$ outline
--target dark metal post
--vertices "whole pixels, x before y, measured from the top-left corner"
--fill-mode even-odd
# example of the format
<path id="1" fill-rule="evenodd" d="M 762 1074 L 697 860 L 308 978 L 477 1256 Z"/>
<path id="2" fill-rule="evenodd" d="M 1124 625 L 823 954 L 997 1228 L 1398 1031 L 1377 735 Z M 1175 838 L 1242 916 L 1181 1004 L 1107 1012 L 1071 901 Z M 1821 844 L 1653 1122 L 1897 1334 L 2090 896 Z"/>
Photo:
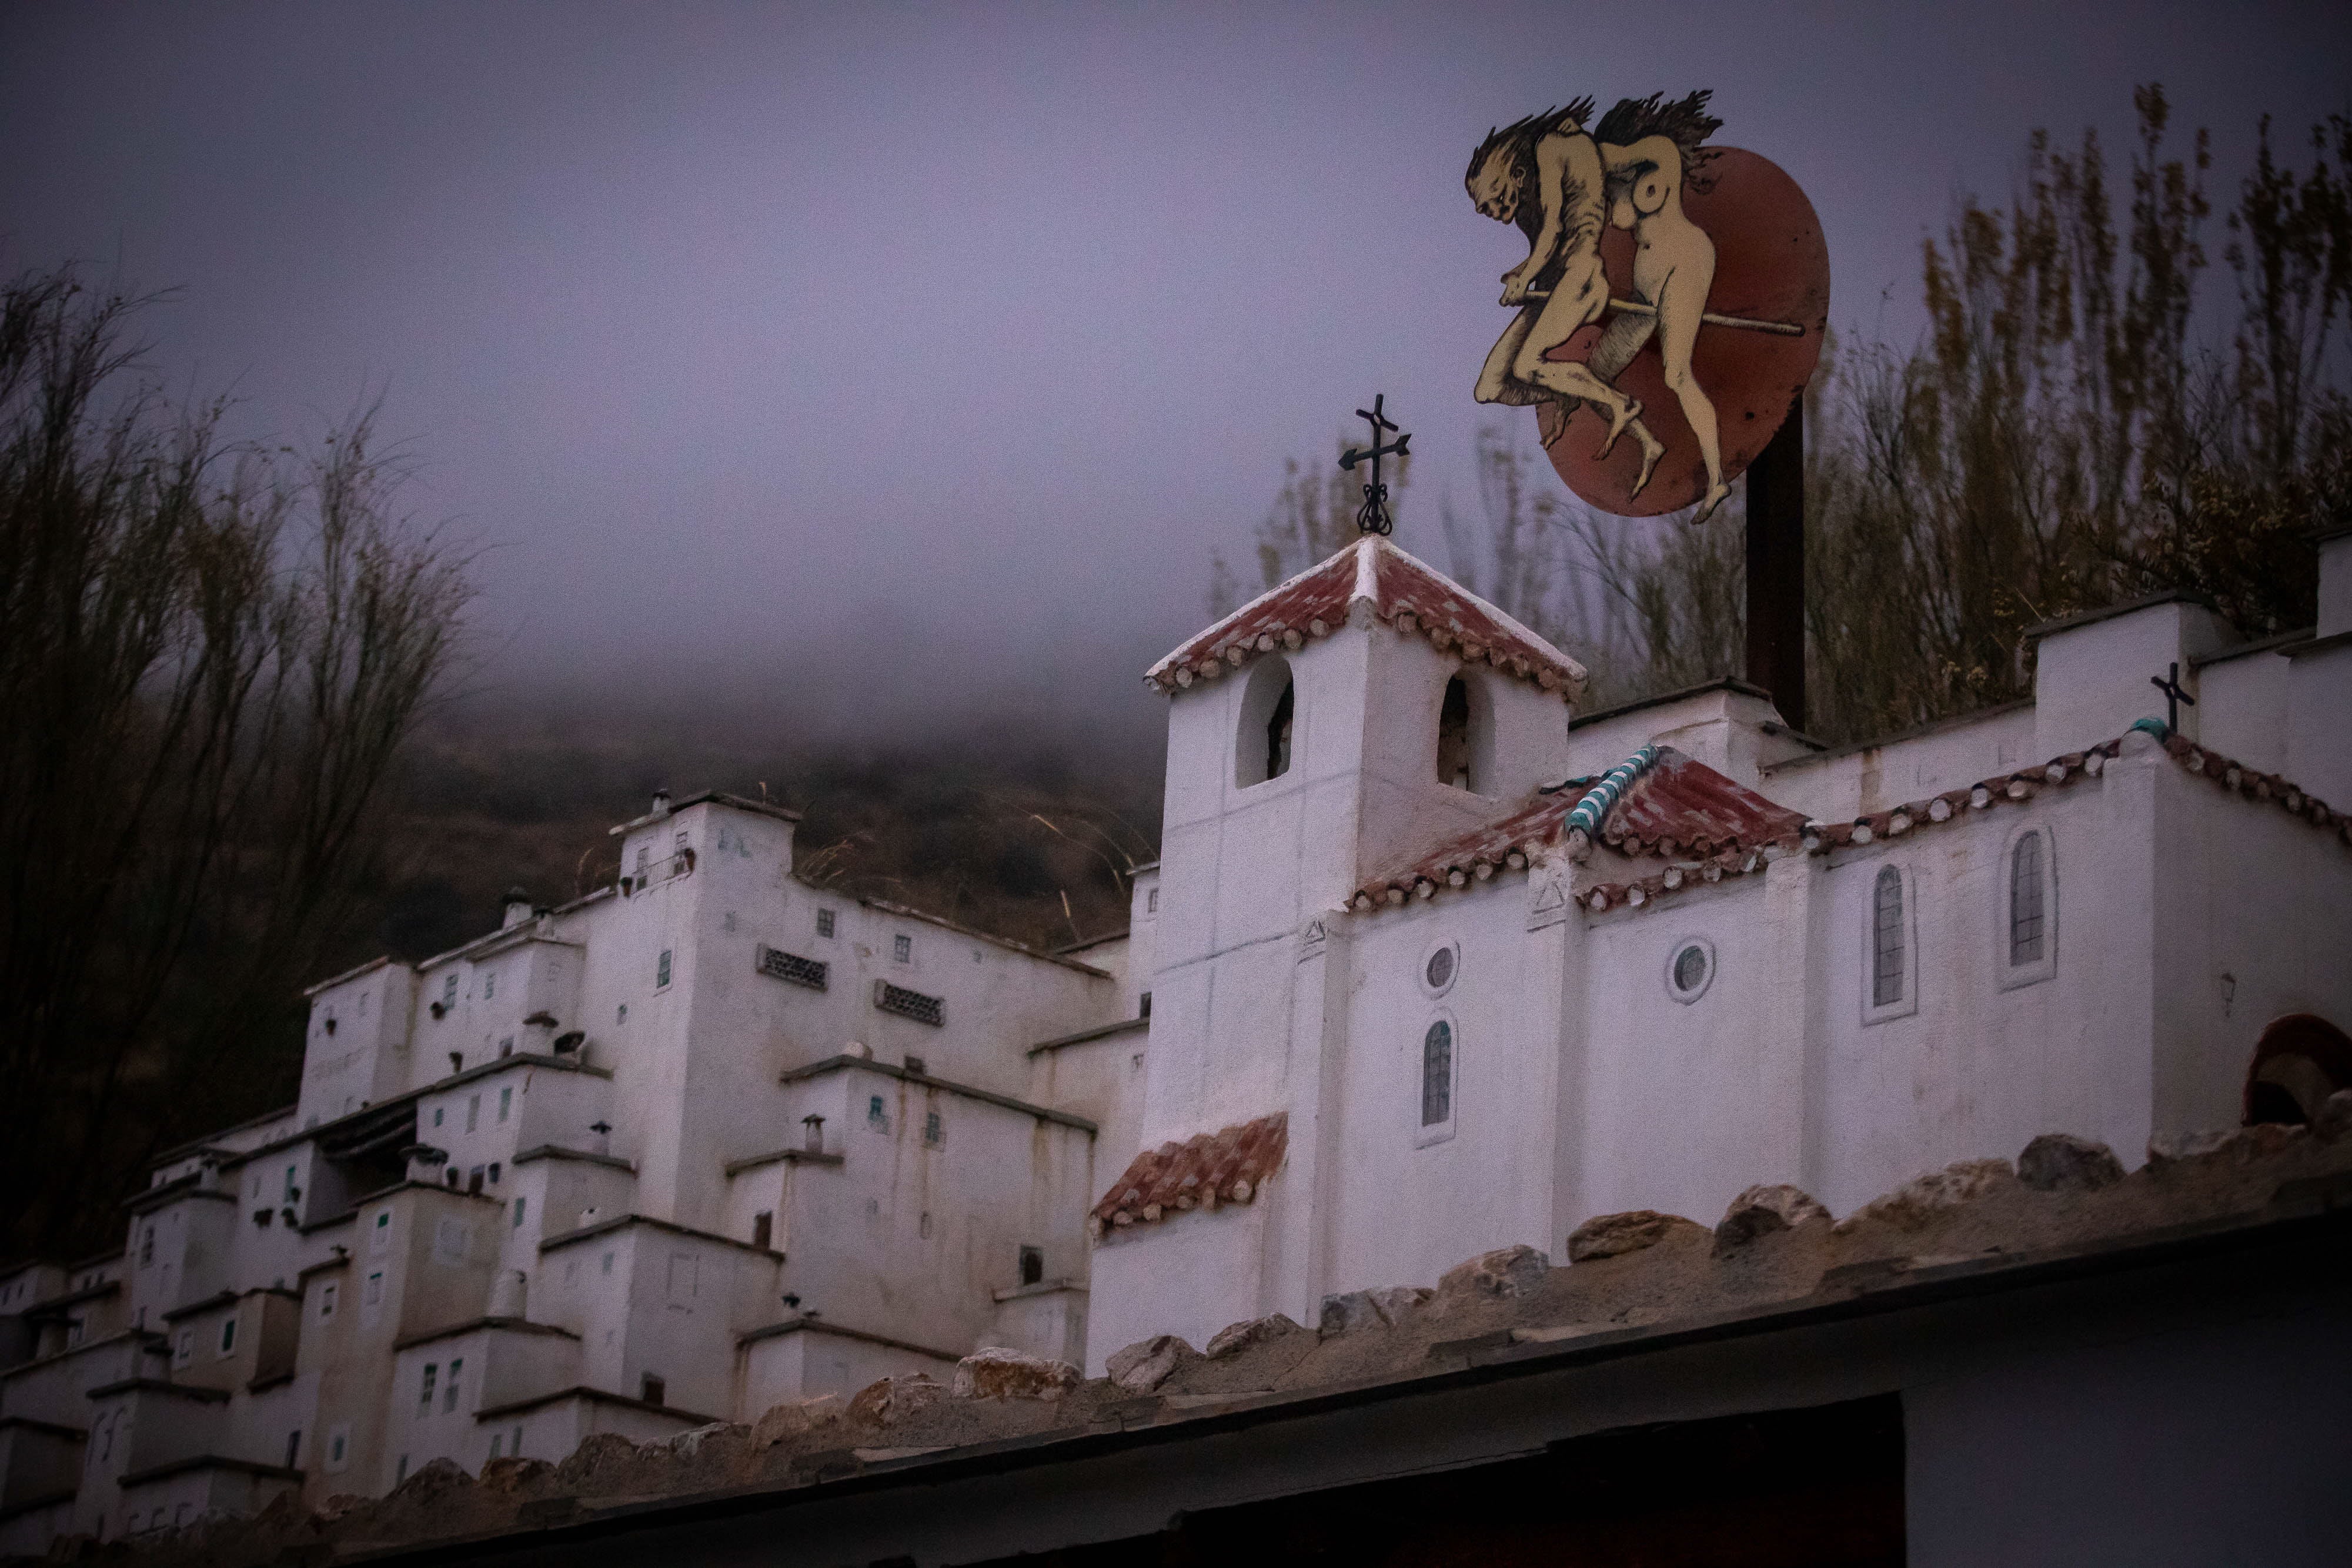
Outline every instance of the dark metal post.
<path id="1" fill-rule="evenodd" d="M 1771 693 L 1778 711 L 1790 727 L 1801 730 L 1806 725 L 1804 652 L 1804 451 L 1802 399 L 1799 397 L 1773 438 L 1746 470 L 1746 679 Z"/>

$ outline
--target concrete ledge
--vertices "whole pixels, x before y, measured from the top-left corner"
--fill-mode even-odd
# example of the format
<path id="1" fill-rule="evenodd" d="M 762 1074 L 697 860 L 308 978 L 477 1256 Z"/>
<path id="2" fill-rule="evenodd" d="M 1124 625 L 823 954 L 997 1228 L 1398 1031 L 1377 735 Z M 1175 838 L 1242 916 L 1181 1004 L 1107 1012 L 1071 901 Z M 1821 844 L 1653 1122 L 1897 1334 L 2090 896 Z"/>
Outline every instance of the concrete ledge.
<path id="1" fill-rule="evenodd" d="M 1570 731 L 1644 709 L 1659 706 L 1717 691 L 1726 691 L 1770 702 L 1769 692 L 1738 677 L 1726 675 L 1690 686 L 1623 703 L 1609 708 L 1572 716 L 1570 722 Z"/>
<path id="2" fill-rule="evenodd" d="M 425 1343 L 481 1331 L 509 1332 L 528 1334 L 562 1337 L 579 1341 L 580 1334 L 556 1325 L 531 1322 L 517 1317 L 485 1316 L 396 1340 L 392 1348 L 396 1353 Z"/>
<path id="3" fill-rule="evenodd" d="M 790 1083 L 845 1070 L 862 1070 L 947 1092 L 1092 1134 L 1100 1130 L 1095 1123 L 1069 1113 L 985 1090 L 936 1078 L 898 1066 L 862 1057 L 839 1055 L 784 1071 L 778 1082 Z"/>
<path id="4" fill-rule="evenodd" d="M 118 1484 L 127 1488 L 194 1470 L 206 1469 L 226 1470 L 262 1478 L 300 1482 L 305 1475 L 301 1469 L 218 1455 L 202 1455 L 160 1464 L 123 1475 Z"/>
<path id="5" fill-rule="evenodd" d="M 848 1326 L 803 1314 L 740 1333 L 735 1337 L 739 1346 L 802 1331 L 817 1333 L 919 1354 L 950 1363 L 961 1360 L 963 1353 L 942 1350 L 907 1340 Z"/>
<path id="6" fill-rule="evenodd" d="M 194 1198 L 220 1201 L 235 1205 L 238 1200 L 234 1192 L 199 1185 L 203 1179 L 202 1173 L 192 1173 L 168 1183 L 144 1190 L 124 1200 L 121 1207 L 132 1216 L 147 1214 L 184 1199 Z"/>
<path id="7" fill-rule="evenodd" d="M 155 1393 L 191 1399 L 200 1403 L 226 1403 L 232 1396 L 227 1390 L 173 1383 L 160 1379 L 134 1377 L 102 1385 L 88 1390 L 86 1396 L 94 1399 L 128 1392 Z"/>
<path id="8" fill-rule="evenodd" d="M 38 1495 L 20 1501 L 0 1506 L 0 1523 L 52 1508 L 72 1505 L 79 1494 L 77 1490 L 65 1490 Z"/>
<path id="9" fill-rule="evenodd" d="M 634 1163 L 618 1156 L 579 1150 L 553 1145 L 541 1145 L 518 1153 L 511 1162 L 515 1166 L 542 1159 L 564 1160 L 592 1164 L 619 1170 L 633 1176 L 636 1173 Z"/>
<path id="10" fill-rule="evenodd" d="M 725 1162 L 723 1172 L 730 1178 L 749 1170 L 781 1162 L 837 1166 L 845 1164 L 845 1155 L 815 1152 L 798 1148 L 784 1148 L 769 1153 Z"/>
<path id="11" fill-rule="evenodd" d="M 2186 603 L 2219 612 L 2214 601 L 2206 595 L 2186 589 L 2169 589 L 2111 605 L 2091 609 L 2036 623 L 2026 628 L 2021 634 L 2026 641 L 2036 641 L 2052 634 L 2170 603 Z"/>
<path id="12" fill-rule="evenodd" d="M 238 1293 L 231 1290 L 224 1290 L 164 1311 L 160 1315 L 163 1322 L 171 1323 L 222 1307 L 234 1304 L 238 1299 Z"/>
<path id="13" fill-rule="evenodd" d="M 42 1321 L 73 1306 L 121 1293 L 122 1288 L 121 1281 L 107 1281 L 44 1299 L 29 1305 L 21 1315 L 27 1322 Z"/>
<path id="14" fill-rule="evenodd" d="M 1087 1284 L 1080 1280 L 1063 1279 L 1046 1281 L 1037 1283 L 992 1291 L 992 1301 L 1000 1303 L 1024 1298 L 1069 1291 L 1084 1294 L 1087 1292 Z"/>
<path id="15" fill-rule="evenodd" d="M 478 1410 L 473 1415 L 477 1421 L 493 1420 L 574 1399 L 643 1411 L 676 1418 L 690 1427 L 710 1425 L 724 1421 L 724 1417 L 702 1414 L 582 1385 L 575 1385 L 557 1391 Z"/>
<path id="16" fill-rule="evenodd" d="M 1150 1019 L 1145 1017 L 1138 1017 L 1080 1031 L 1040 1042 L 1029 1048 L 1026 1054 L 1033 1057 L 1045 1052 L 1072 1046 L 1087 1043 L 1150 1028 Z"/>
<path id="17" fill-rule="evenodd" d="M 616 1231 L 626 1227 L 641 1225 L 677 1235 L 723 1245 L 782 1262 L 785 1255 L 780 1251 L 757 1247 L 749 1242 L 638 1214 L 627 1214 L 545 1239 L 538 1246 L 541 1256 L 551 1251 Z"/>

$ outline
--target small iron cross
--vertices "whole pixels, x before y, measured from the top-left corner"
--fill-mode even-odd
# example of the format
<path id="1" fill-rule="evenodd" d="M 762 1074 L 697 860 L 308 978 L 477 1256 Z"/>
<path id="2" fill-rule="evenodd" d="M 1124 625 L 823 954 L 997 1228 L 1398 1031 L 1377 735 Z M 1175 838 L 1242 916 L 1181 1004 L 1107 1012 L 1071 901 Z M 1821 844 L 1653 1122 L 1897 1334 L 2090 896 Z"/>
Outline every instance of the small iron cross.
<path id="1" fill-rule="evenodd" d="M 2151 684 L 2166 695 L 2168 705 L 2167 731 L 2178 733 L 2178 706 L 2184 703 L 2191 706 L 2196 706 L 2197 699 L 2189 695 L 2179 685 L 2178 678 L 2179 667 L 2178 662 L 2172 662 L 2167 677 L 2150 677 Z"/>
<path id="2" fill-rule="evenodd" d="M 1392 533 L 1393 522 L 1387 509 L 1388 487 L 1381 478 L 1381 458 L 1388 453 L 1407 457 L 1410 434 L 1384 417 L 1384 394 L 1377 394 L 1372 410 L 1355 411 L 1371 425 L 1371 444 L 1369 450 L 1349 447 L 1339 459 L 1342 471 L 1352 471 L 1358 463 L 1369 459 L 1371 468 L 1370 481 L 1361 486 L 1365 499 L 1356 517 L 1357 525 L 1362 533 L 1386 535 Z M 1384 444 L 1381 439 L 1383 432 L 1399 432 L 1396 441 Z"/>

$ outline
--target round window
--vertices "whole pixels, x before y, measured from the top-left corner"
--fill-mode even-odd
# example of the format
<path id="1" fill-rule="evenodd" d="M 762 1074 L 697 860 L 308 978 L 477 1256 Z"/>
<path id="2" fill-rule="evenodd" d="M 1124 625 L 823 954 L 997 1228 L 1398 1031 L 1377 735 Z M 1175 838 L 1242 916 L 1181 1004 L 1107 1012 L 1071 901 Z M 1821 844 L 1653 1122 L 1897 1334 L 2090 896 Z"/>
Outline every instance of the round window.
<path id="1" fill-rule="evenodd" d="M 1433 998 L 1444 995 L 1458 977 L 1461 956 L 1458 942 L 1447 941 L 1428 952 L 1423 962 L 1419 980 L 1425 993 Z"/>
<path id="2" fill-rule="evenodd" d="M 1703 938 L 1693 937 L 1678 943 L 1670 950 L 1665 977 L 1670 995 L 1677 1001 L 1686 1003 L 1695 1001 L 1706 991 L 1712 980 L 1715 963 L 1713 946 Z"/>

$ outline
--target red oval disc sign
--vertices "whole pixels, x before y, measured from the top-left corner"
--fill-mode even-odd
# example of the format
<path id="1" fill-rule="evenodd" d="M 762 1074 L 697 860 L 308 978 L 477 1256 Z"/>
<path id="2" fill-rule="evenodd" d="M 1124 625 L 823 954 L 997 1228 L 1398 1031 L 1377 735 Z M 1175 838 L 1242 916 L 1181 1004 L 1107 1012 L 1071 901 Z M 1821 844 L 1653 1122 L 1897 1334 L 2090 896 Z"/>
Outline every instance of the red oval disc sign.
<path id="1" fill-rule="evenodd" d="M 1706 308 L 1708 316 L 1801 327 L 1801 335 L 1702 321 L 1690 353 L 1692 378 L 1716 411 L 1724 479 L 1741 474 L 1776 432 L 1818 363 L 1827 319 L 1830 286 L 1828 252 L 1814 209 L 1792 178 L 1767 159 L 1743 149 L 1716 147 L 1705 171 L 1710 188 L 1685 190 L 1687 216 L 1714 242 L 1717 261 Z M 1546 402 L 1539 409 L 1545 447 L 1562 480 L 1580 497 L 1600 509 L 1624 516 L 1654 516 L 1696 505 L 1709 486 L 1698 444 L 1678 398 L 1667 385 L 1654 331 L 1612 382 L 1643 405 L 1642 420 L 1666 450 L 1640 496 L 1630 495 L 1643 462 L 1638 444 L 1622 439 L 1605 459 L 1596 456 L 1609 423 L 1590 402 Z M 1599 250 L 1612 299 L 1633 299 L 1636 235 L 1612 225 L 1604 231 Z M 1604 321 L 1580 329 L 1546 358 L 1587 361 L 1609 325 Z"/>

